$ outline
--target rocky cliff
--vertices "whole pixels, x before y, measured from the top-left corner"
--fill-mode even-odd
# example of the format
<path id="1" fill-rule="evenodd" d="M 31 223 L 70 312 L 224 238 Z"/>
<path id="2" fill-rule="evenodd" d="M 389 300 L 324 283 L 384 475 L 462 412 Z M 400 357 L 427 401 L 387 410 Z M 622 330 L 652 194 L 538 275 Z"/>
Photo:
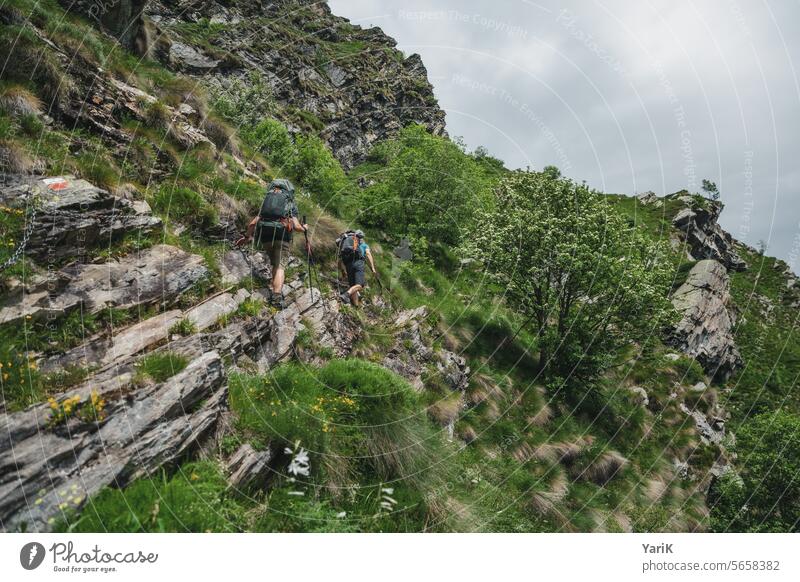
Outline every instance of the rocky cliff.
<path id="1" fill-rule="evenodd" d="M 326 3 L 315 0 L 279 0 L 270 2 L 246 1 L 237 3 L 200 1 L 166 2 L 150 1 L 144 11 L 154 26 L 151 42 L 153 55 L 172 69 L 197 77 L 217 95 L 238 91 L 240 83 L 248 84 L 255 72 L 268 85 L 278 106 L 277 113 L 293 130 L 314 130 L 326 141 L 345 168 L 349 168 L 364 158 L 373 144 L 394 135 L 409 123 L 419 123 L 435 134 L 445 134 L 445 114 L 438 106 L 419 55 L 406 56 L 395 48 L 396 42 L 377 28 L 364 29 L 332 14 Z"/>

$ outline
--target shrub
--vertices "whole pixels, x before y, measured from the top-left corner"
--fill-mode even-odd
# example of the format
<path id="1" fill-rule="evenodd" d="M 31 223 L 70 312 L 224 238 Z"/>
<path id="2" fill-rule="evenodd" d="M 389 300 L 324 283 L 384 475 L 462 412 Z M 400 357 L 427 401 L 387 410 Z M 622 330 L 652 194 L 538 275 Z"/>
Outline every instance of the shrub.
<path id="1" fill-rule="evenodd" d="M 381 366 L 360 360 L 333 360 L 319 370 L 295 364 L 282 365 L 265 377 L 233 375 L 230 382 L 230 406 L 238 415 L 238 425 L 262 443 L 275 442 L 291 445 L 297 442 L 312 453 L 312 467 L 319 471 L 319 462 L 324 459 L 349 466 L 352 472 L 376 476 L 381 480 L 406 479 L 416 484 L 435 477 L 434 460 L 440 449 L 435 429 L 426 418 L 416 395 L 406 381 Z"/>
<path id="2" fill-rule="evenodd" d="M 736 433 L 735 451 L 738 455 L 737 466 L 741 476 L 729 472 L 715 484 L 710 493 L 711 518 L 712 528 L 718 531 L 767 532 L 800 532 L 800 416 L 782 411 L 773 413 L 762 414 L 744 422 Z"/>
<path id="3" fill-rule="evenodd" d="M 274 112 L 275 104 L 270 86 L 259 72 L 252 71 L 247 79 L 236 79 L 226 87 L 219 87 L 214 92 L 215 101 L 214 108 L 222 117 L 243 130 L 255 126 Z"/>
<path id="4" fill-rule="evenodd" d="M 298 154 L 294 172 L 302 186 L 306 187 L 314 193 L 319 203 L 336 214 L 335 210 L 340 202 L 336 199 L 347 193 L 347 189 L 349 184 L 341 166 L 321 139 L 315 136 L 298 136 L 296 141 Z"/>
<path id="5" fill-rule="evenodd" d="M 217 215 L 215 210 L 200 194 L 186 187 L 175 187 L 164 184 L 152 198 L 151 203 L 153 210 L 162 214 L 166 217 L 203 229 L 210 227 L 217 222 Z"/>
<path id="6" fill-rule="evenodd" d="M 667 260 L 668 249 L 627 226 L 625 220 L 596 193 L 573 182 L 542 173 L 518 172 L 502 180 L 496 195 L 496 205 L 478 213 L 475 221 L 469 224 L 469 236 L 463 247 L 465 255 L 484 265 L 490 280 L 505 290 L 506 298 L 517 311 L 526 317 L 539 338 L 539 369 L 549 364 L 555 372 L 581 377 L 592 375 L 609 363 L 608 354 L 638 338 L 644 338 L 673 319 L 674 311 L 668 299 L 671 266 Z"/>
<path id="7" fill-rule="evenodd" d="M 261 152 L 278 171 L 293 171 L 297 158 L 297 153 L 294 143 L 285 126 L 275 119 L 264 119 L 252 129 L 246 130 L 245 134 L 249 142 Z"/>
<path id="8" fill-rule="evenodd" d="M 490 184 L 480 164 L 460 147 L 448 139 L 431 135 L 421 126 L 413 125 L 404 129 L 393 145 L 380 144 L 370 158 L 388 163 L 385 178 L 372 187 L 364 190 L 359 218 L 366 224 L 384 229 L 395 235 L 415 234 L 429 240 L 454 245 L 461 240 L 462 228 L 472 222 L 475 211 L 488 202 Z"/>

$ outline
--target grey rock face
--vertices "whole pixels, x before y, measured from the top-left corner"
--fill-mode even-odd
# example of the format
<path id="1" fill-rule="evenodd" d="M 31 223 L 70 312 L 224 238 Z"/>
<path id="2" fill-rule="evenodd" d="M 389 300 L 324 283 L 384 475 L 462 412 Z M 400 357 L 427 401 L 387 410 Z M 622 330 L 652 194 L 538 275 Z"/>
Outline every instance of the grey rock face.
<path id="1" fill-rule="evenodd" d="M 142 54 L 144 49 L 146 49 L 145 28 L 143 17 L 143 11 L 148 0 L 117 0 L 111 1 L 89 0 L 59 0 L 59 2 L 68 12 L 80 14 L 86 17 L 91 21 L 98 22 L 102 28 L 117 38 L 126 49 Z"/>
<path id="2" fill-rule="evenodd" d="M 673 224 L 684 236 L 692 257 L 699 260 L 704 259 L 714 259 L 722 263 L 729 269 L 736 271 L 742 271 L 747 269 L 747 265 L 739 256 L 734 247 L 734 243 L 730 234 L 723 230 L 717 221 L 724 207 L 722 203 L 714 201 L 705 201 L 705 207 L 696 206 L 694 199 L 689 198 L 690 206 L 681 210 L 673 219 Z"/>
<path id="3" fill-rule="evenodd" d="M 220 61 L 208 57 L 191 46 L 178 42 L 173 42 L 169 49 L 169 58 L 170 62 L 176 69 L 191 73 L 199 74 L 203 74 L 213 70 L 217 67 Z"/>
<path id="4" fill-rule="evenodd" d="M 423 378 L 428 365 L 433 364 L 452 390 L 464 392 L 469 382 L 470 369 L 464 357 L 447 350 L 433 351 L 424 337 L 425 319 L 428 313 L 427 308 L 423 306 L 415 309 L 403 311 L 396 316 L 394 324 L 396 330 L 396 343 L 383 358 L 382 365 L 409 380 L 413 387 L 419 391 L 425 390 Z"/>
<path id="5" fill-rule="evenodd" d="M 125 308 L 172 301 L 193 285 L 207 277 L 209 273 L 202 257 L 189 254 L 182 250 L 169 245 L 157 245 L 138 254 L 102 264 L 82 264 L 65 267 L 58 274 L 60 288 L 38 290 L 28 293 L 18 293 L 9 299 L 0 310 L 0 323 L 9 323 L 27 317 L 60 316 L 82 306 L 85 313 L 95 313 L 106 307 Z"/>
<path id="6" fill-rule="evenodd" d="M 90 248 L 111 244 L 125 234 L 146 233 L 161 225 L 161 220 L 153 216 L 148 205 L 141 201 L 133 201 L 118 197 L 81 179 L 68 175 L 37 179 L 26 179 L 11 186 L 0 186 L 0 199 L 4 204 L 16 208 L 25 208 L 37 198 L 41 204 L 26 251 L 26 255 L 39 259 L 61 259 L 66 258 L 83 259 Z"/>
<path id="7" fill-rule="evenodd" d="M 252 0 L 233 3 L 209 2 L 187 8 L 186 4 L 152 0 L 145 11 L 171 39 L 172 46 L 161 59 L 170 67 L 199 76 L 216 91 L 226 92 L 236 79 L 248 85 L 250 72 L 256 72 L 268 83 L 276 100 L 282 107 L 277 113 L 292 130 L 309 129 L 320 135 L 346 169 L 363 160 L 375 142 L 395 135 L 410 123 L 419 123 L 438 135 L 445 135 L 445 115 L 436 101 L 423 63 L 418 55 L 405 56 L 393 49 L 397 43 L 378 28 L 364 29 L 332 14 L 327 4 L 305 0 L 298 2 L 282 0 L 268 3 Z M 198 22 L 209 17 L 222 26 L 219 33 L 210 35 L 209 46 L 199 47 L 182 30 L 181 25 Z M 287 43 L 287 27 L 297 31 L 298 37 Z M 302 111 L 304 115 L 298 117 L 294 112 Z M 315 120 L 307 127 L 309 118 Z"/>
<path id="8" fill-rule="evenodd" d="M 45 406 L 8 415 L 6 428 L 0 437 L 0 526 L 6 532 L 24 528 L 28 531 L 48 531 L 67 509 L 80 509 L 88 498 L 107 485 L 123 486 L 134 479 L 149 475 L 159 467 L 176 461 L 202 442 L 213 430 L 224 404 L 226 393 L 224 368 L 219 354 L 210 351 L 190 363 L 185 370 L 162 384 L 143 389 L 126 390 L 124 385 L 103 394 L 108 401 L 106 418 L 96 422 L 87 422 L 73 416 L 65 426 L 47 427 Z"/>
<path id="9" fill-rule="evenodd" d="M 227 463 L 227 469 L 230 474 L 229 481 L 232 487 L 241 490 L 247 490 L 253 488 L 263 488 L 272 473 L 270 463 L 273 459 L 273 454 L 271 450 L 256 451 L 250 444 L 244 444 L 231 456 Z"/>
<path id="10" fill-rule="evenodd" d="M 691 270 L 686 281 L 674 294 L 672 300 L 674 306 L 682 314 L 682 318 L 671 334 L 670 340 L 675 346 L 686 354 L 697 359 L 709 375 L 725 380 L 743 363 L 733 336 L 733 326 L 734 322 L 728 307 L 730 300 L 728 275 L 724 266 L 715 260 L 707 259 L 698 262 Z"/>

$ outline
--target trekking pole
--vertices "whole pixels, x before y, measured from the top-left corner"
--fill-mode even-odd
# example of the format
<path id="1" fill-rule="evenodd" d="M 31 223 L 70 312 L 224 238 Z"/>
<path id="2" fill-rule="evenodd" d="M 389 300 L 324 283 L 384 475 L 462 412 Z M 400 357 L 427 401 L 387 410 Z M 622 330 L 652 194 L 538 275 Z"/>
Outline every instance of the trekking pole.
<path id="1" fill-rule="evenodd" d="M 305 245 L 307 258 L 307 264 L 308 284 L 310 289 L 313 285 L 312 274 L 311 266 L 312 260 L 312 250 L 308 236 L 307 230 L 304 230 Z M 306 217 L 305 214 L 302 218 L 303 225 L 307 224 L 306 223 Z"/>
<path id="2" fill-rule="evenodd" d="M 309 283 L 309 287 L 312 297 L 312 304 L 316 304 L 317 301 L 313 301 L 313 294 L 314 282 L 313 278 L 314 268 L 313 264 L 314 260 L 313 255 L 313 249 L 309 239 L 307 230 L 304 230 L 304 234 L 307 257 L 307 266 Z M 322 292 L 319 283 L 319 277 L 317 277 L 317 290 L 319 294 L 319 300 L 322 300 Z M 302 218 L 302 224 L 307 226 L 305 214 Z M 323 307 L 326 311 L 328 309 L 323 300 Z"/>

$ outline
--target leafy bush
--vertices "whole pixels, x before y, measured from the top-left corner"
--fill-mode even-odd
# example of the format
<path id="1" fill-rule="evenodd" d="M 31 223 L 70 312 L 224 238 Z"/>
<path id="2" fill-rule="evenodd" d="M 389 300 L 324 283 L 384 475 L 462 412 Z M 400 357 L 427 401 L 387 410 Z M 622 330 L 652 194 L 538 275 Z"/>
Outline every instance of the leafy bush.
<path id="1" fill-rule="evenodd" d="M 365 224 L 383 229 L 395 235 L 416 234 L 434 242 L 456 244 L 461 240 L 462 229 L 472 222 L 475 211 L 488 203 L 490 181 L 475 158 L 465 153 L 462 147 L 445 138 L 430 135 L 422 126 L 413 125 L 404 129 L 394 143 L 380 145 L 371 158 L 388 164 L 384 178 L 363 193 L 360 218 Z"/>
<path id="2" fill-rule="evenodd" d="M 733 473 L 728 473 L 715 484 L 710 493 L 711 518 L 712 528 L 718 531 L 767 532 L 800 532 L 800 416 L 782 411 L 749 418 L 737 431 L 735 449 L 738 456 L 737 468 L 741 472 L 738 477 Z"/>
<path id="3" fill-rule="evenodd" d="M 322 140 L 315 136 L 298 135 L 294 142 L 283 124 L 273 119 L 264 119 L 250 131 L 245 134 L 248 141 L 268 158 L 271 164 L 277 167 L 280 172 L 293 176 L 299 185 L 311 191 L 317 202 L 336 213 L 341 201 L 336 199 L 347 193 L 349 182 L 341 166 Z"/>
<path id="4" fill-rule="evenodd" d="M 261 120 L 252 130 L 246 130 L 246 136 L 249 142 L 260 151 L 279 172 L 285 170 L 290 171 L 295 167 L 297 155 L 294 143 L 286 127 L 277 120 L 268 118 Z"/>
<path id="5" fill-rule="evenodd" d="M 526 317 L 537 334 L 541 370 L 549 363 L 552 369 L 565 375 L 594 374 L 608 363 L 607 357 L 619 347 L 647 334 L 670 321 L 674 313 L 668 299 L 671 265 L 664 259 L 669 251 L 634 229 L 596 193 L 569 180 L 555 178 L 554 174 L 519 172 L 501 181 L 494 206 L 478 213 L 463 248 L 465 255 L 483 264 L 490 280 L 505 290 L 506 298 L 517 311 Z"/>
<path id="6" fill-rule="evenodd" d="M 328 210 L 336 214 L 336 210 L 340 202 L 339 198 L 346 194 L 349 183 L 341 166 L 321 139 L 315 136 L 298 136 L 296 142 L 298 155 L 294 171 L 301 185 L 315 193 L 317 201 Z"/>
<path id="7" fill-rule="evenodd" d="M 214 107 L 218 114 L 242 130 L 256 126 L 274 113 L 275 105 L 270 86 L 259 72 L 252 71 L 247 80 L 236 79 L 226 87 L 220 87 L 214 93 L 215 100 Z"/>

